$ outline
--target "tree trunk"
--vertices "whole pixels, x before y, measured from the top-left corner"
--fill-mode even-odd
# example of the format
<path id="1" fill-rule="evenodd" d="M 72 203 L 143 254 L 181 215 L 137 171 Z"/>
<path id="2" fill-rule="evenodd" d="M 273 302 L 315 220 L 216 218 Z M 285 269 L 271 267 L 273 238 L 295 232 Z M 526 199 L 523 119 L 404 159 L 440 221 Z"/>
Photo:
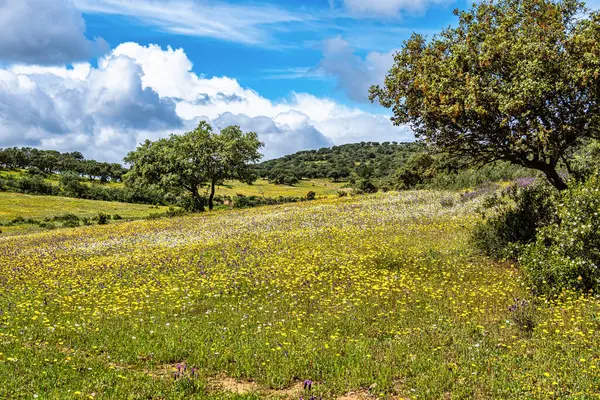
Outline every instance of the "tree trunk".
<path id="1" fill-rule="evenodd" d="M 563 179 L 558 173 L 555 168 L 551 166 L 547 166 L 543 171 L 550 183 L 560 191 L 566 190 L 568 187 L 564 180 Z"/>
<path id="2" fill-rule="evenodd" d="M 191 191 L 193 203 L 193 207 L 194 211 L 198 211 L 202 212 L 205 211 L 204 206 L 204 204 L 198 192 L 198 188 L 197 187 L 191 190 Z"/>
<path id="3" fill-rule="evenodd" d="M 215 183 L 213 180 L 211 183 L 211 190 L 209 196 L 208 204 L 209 206 L 209 210 L 213 210 L 213 201 L 215 193 Z"/>

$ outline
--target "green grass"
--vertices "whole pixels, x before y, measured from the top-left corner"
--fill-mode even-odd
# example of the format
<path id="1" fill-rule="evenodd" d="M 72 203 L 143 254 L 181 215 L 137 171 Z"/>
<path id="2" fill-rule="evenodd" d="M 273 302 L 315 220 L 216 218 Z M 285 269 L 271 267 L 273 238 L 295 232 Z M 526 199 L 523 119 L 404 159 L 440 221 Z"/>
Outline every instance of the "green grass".
<path id="1" fill-rule="evenodd" d="M 254 184 L 250 185 L 236 181 L 228 181 L 223 185 L 217 188 L 216 193 L 221 195 L 230 196 L 241 194 L 248 196 L 254 195 L 258 196 L 273 197 L 285 196 L 294 197 L 305 197 L 308 192 L 312 190 L 320 197 L 327 196 L 334 196 L 347 182 L 334 182 L 324 179 L 302 180 L 297 184 L 292 186 L 271 184 L 266 180 L 258 179 Z M 0 170 L 0 177 L 12 176 L 18 179 L 24 175 L 25 170 Z M 59 185 L 60 174 L 50 174 L 45 177 L 45 181 L 54 185 Z M 122 188 L 124 184 L 120 182 L 108 182 L 101 185 L 107 187 Z M 99 184 L 98 180 L 94 182 L 84 179 L 84 183 L 90 185 L 93 183 Z"/>
<path id="2" fill-rule="evenodd" d="M 480 199 L 461 204 L 456 193 L 421 191 L 328 199 L 270 207 L 216 212 L 177 218 L 60 230 L 0 239 L 0 398 L 87 399 L 288 399 L 310 398 L 343 399 L 598 399 L 600 355 L 600 299 L 568 292 L 553 300 L 533 297 L 519 271 L 507 263 L 497 263 L 472 251 L 469 240 Z M 304 389 L 302 381 L 313 380 L 312 390 Z"/>
<path id="3" fill-rule="evenodd" d="M 164 212 L 169 207 L 156 207 L 147 205 L 100 201 L 52 196 L 29 195 L 6 192 L 0 192 L 0 222 L 5 223 L 19 217 L 42 220 L 70 213 L 82 217 L 93 218 L 101 212 L 111 215 L 118 214 L 124 219 L 139 219 L 147 216 L 152 213 Z M 8 235 L 38 231 L 42 229 L 34 225 L 27 224 L 2 227 L 2 235 Z"/>
<path id="4" fill-rule="evenodd" d="M 222 195 L 233 196 L 240 194 L 248 196 L 252 195 L 268 197 L 290 196 L 291 197 L 305 197 L 309 191 L 314 191 L 318 197 L 338 195 L 336 194 L 345 184 L 345 182 L 332 182 L 328 180 L 300 180 L 297 184 L 292 186 L 286 185 L 277 185 L 269 183 L 267 180 L 259 179 L 253 185 L 249 185 L 236 181 L 229 181 L 224 185 L 217 188 L 216 193 Z"/>

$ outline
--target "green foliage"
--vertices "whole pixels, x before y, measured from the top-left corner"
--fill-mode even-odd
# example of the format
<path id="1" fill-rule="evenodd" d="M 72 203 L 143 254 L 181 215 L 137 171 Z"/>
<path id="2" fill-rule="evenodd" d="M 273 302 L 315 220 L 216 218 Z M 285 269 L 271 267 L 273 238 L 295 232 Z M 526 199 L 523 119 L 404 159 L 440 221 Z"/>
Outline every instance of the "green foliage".
<path id="1" fill-rule="evenodd" d="M 375 193 L 379 190 L 378 189 L 369 179 L 362 179 L 357 183 L 356 188 L 357 190 L 364 193 Z"/>
<path id="2" fill-rule="evenodd" d="M 55 150 L 41 150 L 34 148 L 27 147 L 17 148 L 12 148 L 0 149 L 0 167 L 11 169 L 27 169 L 27 173 L 31 175 L 48 174 L 55 172 L 75 172 L 80 175 L 87 175 L 90 179 L 94 179 L 98 178 L 101 182 L 119 182 L 126 171 L 120 164 L 116 163 L 99 162 L 94 160 L 85 160 L 82 154 L 78 152 L 61 153 Z"/>
<path id="3" fill-rule="evenodd" d="M 480 211 L 484 220 L 475 226 L 472 239 L 475 246 L 493 258 L 516 258 L 520 245 L 533 242 L 539 229 L 554 222 L 556 218 L 556 211 L 555 200 L 558 194 L 555 190 L 547 185 L 536 183 L 531 180 L 523 180 L 511 186 L 499 195 L 495 193 L 488 197 Z"/>
<path id="4" fill-rule="evenodd" d="M 310 201 L 310 200 L 314 200 L 316 197 L 316 193 L 313 191 L 309 191 L 306 196 L 306 199 Z"/>
<path id="5" fill-rule="evenodd" d="M 97 221 L 98 225 L 105 225 L 109 223 L 110 215 L 107 214 L 102 212 L 99 212 L 97 216 Z"/>
<path id="6" fill-rule="evenodd" d="M 522 255 L 519 259 L 521 266 L 529 277 L 532 283 L 539 292 L 547 294 L 554 294 L 564 289 L 592 290 L 596 291 L 600 289 L 600 177 L 596 175 L 590 178 L 584 183 L 576 184 L 563 193 L 558 209 L 558 220 L 546 227 L 540 230 L 536 241 L 525 248 Z"/>
<path id="7" fill-rule="evenodd" d="M 204 211 L 204 202 L 198 191 L 207 184 L 211 187 L 207 205 L 212 209 L 216 185 L 228 179 L 235 179 L 251 184 L 256 178 L 248 164 L 259 160 L 261 155 L 257 152 L 261 145 L 255 132 L 243 133 L 238 126 L 228 126 L 216 134 L 208 123 L 202 120 L 196 129 L 183 135 L 175 135 L 152 142 L 148 140 L 126 156 L 125 161 L 131 164 L 131 168 L 127 175 L 127 182 L 144 186 L 155 185 L 165 192 L 187 192 L 192 197 L 183 204 L 189 209 L 195 211 Z"/>
<path id="8" fill-rule="evenodd" d="M 594 175 L 600 173 L 600 141 L 592 140 L 581 148 L 575 155 L 569 166 L 570 174 L 577 180 L 581 182 L 586 180 L 589 177 Z"/>
<path id="9" fill-rule="evenodd" d="M 87 191 L 88 191 L 88 187 L 81 183 L 81 178 L 77 173 L 70 171 L 60 174 L 60 178 L 59 180 L 61 188 L 64 194 L 69 197 L 84 198 Z"/>
<path id="10" fill-rule="evenodd" d="M 365 170 L 369 171 L 370 177 L 377 180 L 389 177 L 412 155 L 423 151 L 423 145 L 418 143 L 362 142 L 353 144 L 348 144 L 315 150 L 302 151 L 276 159 L 269 160 L 256 165 L 255 170 L 260 177 L 267 179 L 271 182 L 282 184 L 286 176 L 293 176 L 299 179 L 315 179 L 328 178 L 335 182 L 342 180 L 348 180 L 353 176 L 359 176 Z"/>
<path id="11" fill-rule="evenodd" d="M 600 136 L 600 13 L 588 13 L 583 3 L 573 0 L 500 0 L 476 3 L 470 11 L 457 11 L 458 24 L 441 32 L 429 41 L 415 33 L 395 56 L 395 63 L 387 76 L 383 87 L 371 87 L 370 98 L 393 110 L 393 124 L 409 124 L 417 137 L 438 149 L 467 159 L 472 163 L 485 163 L 502 160 L 543 172 L 556 189 L 564 190 L 567 186 L 557 169 L 560 162 L 568 159 L 581 139 Z"/>
<path id="12" fill-rule="evenodd" d="M 404 189 L 412 188 L 430 181 L 436 175 L 435 166 L 435 160 L 433 156 L 425 152 L 413 155 L 399 170 L 397 174 L 399 188 Z"/>
<path id="13" fill-rule="evenodd" d="M 16 181 L 16 187 L 20 193 L 28 194 L 53 195 L 58 194 L 58 189 L 52 185 L 46 182 L 42 176 L 38 175 L 34 175 L 32 176 L 26 176 Z"/>

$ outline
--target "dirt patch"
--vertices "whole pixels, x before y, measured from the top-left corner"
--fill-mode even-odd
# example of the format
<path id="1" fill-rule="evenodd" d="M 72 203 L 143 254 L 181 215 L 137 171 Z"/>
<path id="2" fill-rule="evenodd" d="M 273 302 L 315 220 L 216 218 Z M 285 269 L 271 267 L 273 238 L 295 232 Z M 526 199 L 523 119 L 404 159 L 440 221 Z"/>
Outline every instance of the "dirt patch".
<path id="1" fill-rule="evenodd" d="M 223 376 L 211 380 L 211 385 L 217 390 L 225 391 L 237 394 L 245 394 L 254 392 L 258 391 L 259 387 L 255 382 L 249 381 L 240 381 L 233 378 Z"/>
<path id="2" fill-rule="evenodd" d="M 298 382 L 288 388 L 280 389 L 271 389 L 265 392 L 267 397 L 270 399 L 299 399 L 302 395 L 304 393 L 303 384 L 302 382 Z"/>
<path id="3" fill-rule="evenodd" d="M 342 396 L 337 398 L 337 400 L 364 400 L 373 399 L 374 397 L 370 395 L 368 391 L 358 391 L 354 392 L 350 392 Z"/>

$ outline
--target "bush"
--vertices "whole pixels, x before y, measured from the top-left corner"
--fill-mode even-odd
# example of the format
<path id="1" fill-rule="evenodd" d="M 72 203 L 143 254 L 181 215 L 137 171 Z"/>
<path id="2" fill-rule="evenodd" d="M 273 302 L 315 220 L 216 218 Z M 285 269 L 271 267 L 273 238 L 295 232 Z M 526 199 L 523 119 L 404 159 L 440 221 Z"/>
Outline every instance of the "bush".
<path id="1" fill-rule="evenodd" d="M 42 176 L 36 175 L 34 176 L 25 176 L 17 181 L 17 189 L 22 193 L 29 194 L 50 195 L 54 195 L 58 193 L 58 188 L 53 187 L 51 184 L 45 182 L 44 178 Z"/>
<path id="2" fill-rule="evenodd" d="M 442 207 L 449 208 L 453 207 L 455 203 L 454 204 L 454 200 L 452 197 L 446 196 L 448 197 L 444 197 L 440 200 L 440 204 Z"/>
<path id="3" fill-rule="evenodd" d="M 484 220 L 475 227 L 472 237 L 475 246 L 490 256 L 498 259 L 507 258 L 517 258 L 519 246 L 533 242 L 539 229 L 556 221 L 556 207 L 555 202 L 558 195 L 557 191 L 546 184 L 523 180 L 511 186 L 499 195 L 494 194 L 486 199 L 480 212 Z"/>
<path id="4" fill-rule="evenodd" d="M 558 220 L 552 224 L 540 230 L 536 241 L 525 248 L 519 260 L 521 266 L 538 292 L 546 294 L 554 294 L 564 289 L 572 289 L 585 291 L 592 290 L 600 290 L 600 179 L 596 174 L 584 183 L 576 184 L 562 194 L 562 202 L 558 207 Z"/>
<path id="5" fill-rule="evenodd" d="M 65 220 L 62 224 L 63 227 L 70 227 L 68 228 L 79 227 L 80 225 L 80 224 L 79 220 Z"/>
<path id="6" fill-rule="evenodd" d="M 295 176 L 286 176 L 283 180 L 283 184 L 287 185 L 292 186 L 298 183 L 299 181 L 297 177 Z"/>
<path id="7" fill-rule="evenodd" d="M 378 189 L 377 188 L 372 182 L 367 179 L 362 179 L 358 184 L 357 189 L 364 193 L 376 193 Z"/>
<path id="8" fill-rule="evenodd" d="M 108 224 L 109 220 L 109 215 L 105 213 L 101 212 L 97 214 L 97 221 L 98 225 L 104 225 Z"/>
<path id="9" fill-rule="evenodd" d="M 88 188 L 80 182 L 80 177 L 77 173 L 70 171 L 63 173 L 60 177 L 60 186 L 62 190 L 64 195 L 70 197 L 75 197 L 82 198 L 86 192 Z"/>
<path id="10" fill-rule="evenodd" d="M 340 189 L 337 193 L 338 197 L 346 197 L 348 195 L 347 191 L 341 190 Z"/>
<path id="11" fill-rule="evenodd" d="M 309 200 L 314 200 L 316 197 L 316 193 L 313 191 L 309 191 L 306 196 L 306 199 Z"/>
<path id="12" fill-rule="evenodd" d="M 118 214 L 114 214 L 112 217 L 113 220 L 122 220 L 122 217 Z"/>

